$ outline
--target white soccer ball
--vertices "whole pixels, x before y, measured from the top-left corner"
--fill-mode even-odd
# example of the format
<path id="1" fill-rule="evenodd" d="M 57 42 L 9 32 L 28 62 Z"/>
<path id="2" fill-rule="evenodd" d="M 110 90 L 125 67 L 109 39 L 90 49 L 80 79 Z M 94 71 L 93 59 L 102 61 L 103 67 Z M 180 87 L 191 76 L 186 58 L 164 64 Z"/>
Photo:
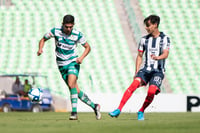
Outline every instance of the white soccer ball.
<path id="1" fill-rule="evenodd" d="M 29 90 L 28 95 L 29 99 L 33 102 L 40 102 L 42 99 L 43 92 L 42 91 L 40 88 L 33 88 Z"/>

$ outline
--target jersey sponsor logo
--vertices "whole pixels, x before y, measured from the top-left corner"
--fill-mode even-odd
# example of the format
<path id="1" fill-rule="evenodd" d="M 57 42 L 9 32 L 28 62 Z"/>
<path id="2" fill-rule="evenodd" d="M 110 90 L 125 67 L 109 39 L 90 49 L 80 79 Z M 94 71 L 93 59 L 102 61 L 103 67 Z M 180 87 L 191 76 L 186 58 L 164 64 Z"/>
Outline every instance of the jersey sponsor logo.
<path id="1" fill-rule="evenodd" d="M 59 43 L 57 43 L 57 46 L 60 48 L 67 49 L 71 49 L 73 46 L 68 45 Z"/>
<path id="2" fill-rule="evenodd" d="M 65 48 L 69 49 L 72 47 L 68 45 L 62 45 L 62 48 L 64 48 L 67 49 Z"/>
<path id="3" fill-rule="evenodd" d="M 152 52 L 157 52 L 159 50 L 155 48 L 149 48 L 149 51 Z"/>

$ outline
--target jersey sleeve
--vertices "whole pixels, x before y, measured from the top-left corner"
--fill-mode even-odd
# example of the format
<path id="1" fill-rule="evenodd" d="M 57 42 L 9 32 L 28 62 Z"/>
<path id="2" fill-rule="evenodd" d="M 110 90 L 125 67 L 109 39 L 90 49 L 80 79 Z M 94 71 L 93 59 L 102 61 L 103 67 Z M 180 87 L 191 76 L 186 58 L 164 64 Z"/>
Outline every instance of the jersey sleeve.
<path id="1" fill-rule="evenodd" d="M 167 36 L 166 36 L 163 41 L 163 49 L 165 49 L 169 50 L 170 48 L 170 38 Z"/>
<path id="2" fill-rule="evenodd" d="M 44 35 L 44 38 L 48 40 L 49 39 L 55 36 L 55 28 L 52 29 Z"/>
<path id="3" fill-rule="evenodd" d="M 86 41 L 86 40 L 82 33 L 80 31 L 78 39 L 78 41 L 76 41 L 82 45 L 85 45 Z"/>
<path id="4" fill-rule="evenodd" d="M 139 43 L 138 48 L 139 53 L 140 52 L 144 52 L 144 46 L 145 42 L 144 38 L 142 38 Z"/>

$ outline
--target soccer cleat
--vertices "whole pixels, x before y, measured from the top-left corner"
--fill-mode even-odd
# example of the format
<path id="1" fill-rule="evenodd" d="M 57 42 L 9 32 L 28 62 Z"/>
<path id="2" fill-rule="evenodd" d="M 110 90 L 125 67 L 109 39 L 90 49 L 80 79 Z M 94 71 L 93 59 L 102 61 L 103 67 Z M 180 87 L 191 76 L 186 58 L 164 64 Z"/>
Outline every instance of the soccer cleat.
<path id="1" fill-rule="evenodd" d="M 121 113 L 119 109 L 118 109 L 114 110 L 114 111 L 109 113 L 110 116 L 113 117 L 118 117 L 120 114 Z"/>
<path id="2" fill-rule="evenodd" d="M 144 120 L 144 112 L 139 111 L 138 114 L 138 120 Z"/>
<path id="3" fill-rule="evenodd" d="M 78 117 L 77 112 L 71 112 L 71 117 L 70 115 L 69 120 L 78 120 Z"/>
<path id="4" fill-rule="evenodd" d="M 95 111 L 96 119 L 99 120 L 101 119 L 100 106 L 99 104 L 95 104 L 94 113 Z"/>

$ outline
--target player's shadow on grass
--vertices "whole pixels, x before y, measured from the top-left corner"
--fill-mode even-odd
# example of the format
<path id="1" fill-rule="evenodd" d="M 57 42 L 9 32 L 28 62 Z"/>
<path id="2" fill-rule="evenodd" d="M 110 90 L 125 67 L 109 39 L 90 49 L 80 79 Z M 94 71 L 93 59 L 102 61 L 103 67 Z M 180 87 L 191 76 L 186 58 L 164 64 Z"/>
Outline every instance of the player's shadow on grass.
<path id="1" fill-rule="evenodd" d="M 121 113 L 123 114 L 119 114 L 121 115 L 117 117 L 117 119 L 124 120 L 129 120 L 138 121 L 137 116 L 135 113 Z M 149 119 L 144 119 L 147 120 Z"/>

